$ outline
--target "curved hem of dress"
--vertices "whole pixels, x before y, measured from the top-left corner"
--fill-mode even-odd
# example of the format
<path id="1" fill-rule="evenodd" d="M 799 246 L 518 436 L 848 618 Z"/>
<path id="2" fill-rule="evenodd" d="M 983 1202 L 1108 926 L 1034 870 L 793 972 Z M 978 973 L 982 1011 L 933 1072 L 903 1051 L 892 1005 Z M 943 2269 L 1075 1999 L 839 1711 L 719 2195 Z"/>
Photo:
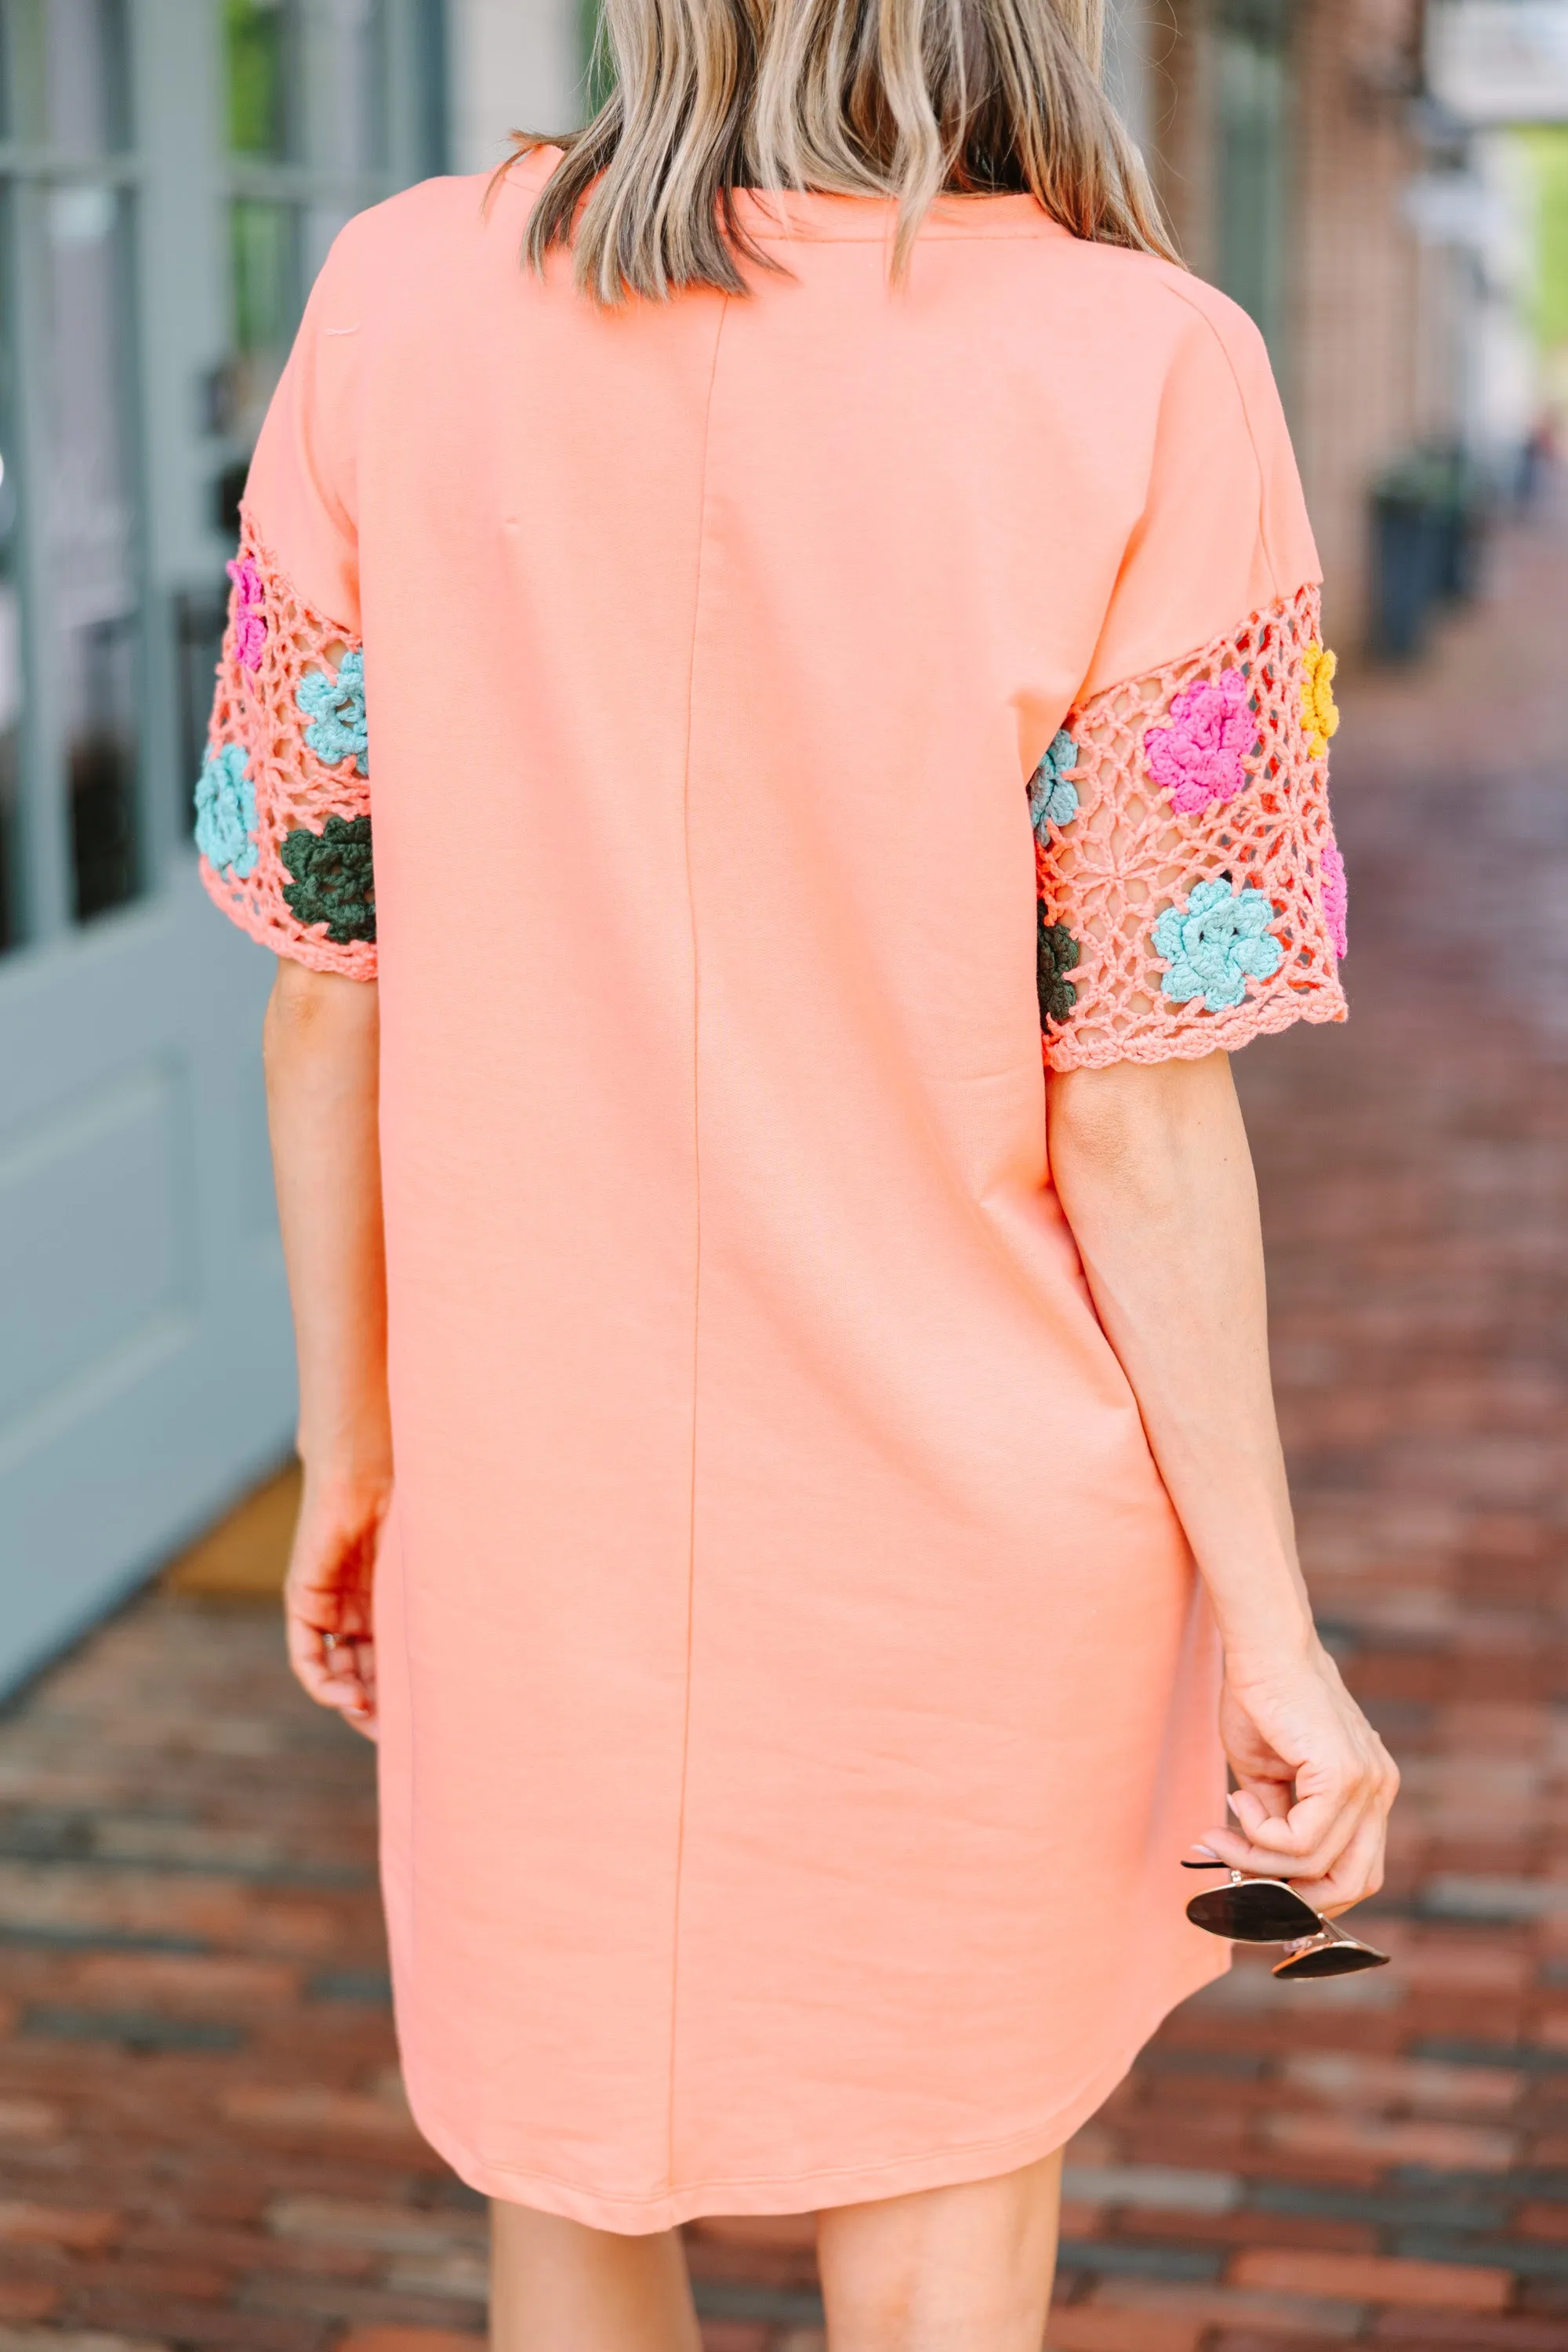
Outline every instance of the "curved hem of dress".
<path id="1" fill-rule="evenodd" d="M 1137 2032 L 1120 2047 L 1116 2056 L 1049 2119 L 1022 2133 L 881 2164 L 786 2177 L 695 2183 L 644 2197 L 605 2195 L 551 2176 L 511 2168 L 470 2155 L 457 2137 L 425 2119 L 410 2089 L 410 2102 L 419 2132 L 468 2186 L 483 2195 L 623 2235 L 650 2234 L 703 2218 L 797 2214 L 985 2179 L 1040 2160 L 1065 2145 L 1102 2105 L 1164 2019 L 1179 2005 L 1228 1971 L 1232 1954 L 1227 1945 L 1216 1948 L 1213 1963 L 1182 1986 L 1161 1994 Z"/>

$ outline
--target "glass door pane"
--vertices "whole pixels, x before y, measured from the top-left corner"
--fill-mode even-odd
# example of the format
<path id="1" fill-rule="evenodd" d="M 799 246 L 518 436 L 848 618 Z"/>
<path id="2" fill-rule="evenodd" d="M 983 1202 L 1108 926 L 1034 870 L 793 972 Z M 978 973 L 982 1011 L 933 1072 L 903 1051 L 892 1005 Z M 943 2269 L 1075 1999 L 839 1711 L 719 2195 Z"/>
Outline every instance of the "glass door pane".
<path id="1" fill-rule="evenodd" d="M 43 22 L 43 133 L 48 143 L 77 152 L 100 154 L 124 146 L 128 129 L 125 27 L 121 0 L 45 0 Z"/>
<path id="2" fill-rule="evenodd" d="M 1287 269 L 1289 84 L 1288 0 L 1229 0 L 1216 23 L 1220 286 L 1250 313 L 1264 337 L 1278 373 L 1282 372 Z"/>
<path id="3" fill-rule="evenodd" d="M 18 533 L 20 469 L 16 425 L 16 332 L 15 291 L 10 266 L 15 225 L 13 192 L 0 184 L 0 954 L 18 945 L 24 935 L 25 907 L 21 793 L 21 751 L 25 681 Z"/>
<path id="4" fill-rule="evenodd" d="M 331 127 L 321 142 L 325 152 L 334 154 L 342 171 L 356 177 L 385 170 L 388 159 L 387 110 L 389 61 L 385 0 L 324 0 L 322 37 L 331 59 L 321 79 L 332 100 Z"/>
<path id="5" fill-rule="evenodd" d="M 301 31 L 296 0 L 225 0 L 225 21 L 228 143 L 234 154 L 276 161 L 287 161 L 296 150 L 298 112 L 298 56 Z"/>
<path id="6" fill-rule="evenodd" d="M 20 750 L 24 679 L 20 597 L 16 575 L 17 495 L 10 393 L 11 331 L 9 299 L 5 303 L 5 329 L 0 367 L 0 954 L 18 944 L 21 936 L 20 803 Z M 0 221 L 10 207 L 0 208 Z"/>
<path id="7" fill-rule="evenodd" d="M 229 373 L 230 430 L 247 448 L 253 444 L 269 399 L 286 361 L 299 317 L 301 299 L 299 209 L 294 204 L 245 195 L 231 201 L 230 233 L 233 352 Z"/>
<path id="8" fill-rule="evenodd" d="M 49 145 L 78 155 L 100 155 L 123 149 L 129 135 L 127 26 L 123 0 L 5 0 L 5 114 L 7 134 L 34 145 Z"/>
<path id="9" fill-rule="evenodd" d="M 134 407 L 123 301 L 131 265 L 125 199 L 110 186 L 85 184 L 56 187 L 45 198 L 42 378 L 44 448 L 34 485 L 50 609 L 44 640 L 68 780 L 74 916 L 80 921 L 132 898 L 139 887 L 136 799 L 139 756 L 139 622 L 133 500 L 128 454 L 128 425 Z"/>

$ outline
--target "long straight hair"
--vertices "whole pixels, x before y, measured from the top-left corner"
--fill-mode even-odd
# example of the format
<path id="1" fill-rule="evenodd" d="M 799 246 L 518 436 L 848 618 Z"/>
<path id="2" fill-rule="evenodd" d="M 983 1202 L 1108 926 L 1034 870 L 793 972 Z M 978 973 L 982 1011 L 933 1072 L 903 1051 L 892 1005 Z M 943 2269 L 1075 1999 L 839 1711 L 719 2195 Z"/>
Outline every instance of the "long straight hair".
<path id="1" fill-rule="evenodd" d="M 1075 236 L 1175 257 L 1141 162 L 1100 86 L 1103 0 L 604 0 L 600 35 L 611 93 L 588 126 L 559 142 L 565 151 L 532 210 L 524 251 L 541 272 L 552 248 L 572 249 L 578 286 L 605 305 L 697 286 L 745 294 L 743 267 L 777 268 L 745 231 L 735 199 L 738 190 L 795 190 L 897 200 L 892 276 L 905 272 L 921 221 L 940 194 L 1026 193 Z M 521 152 L 546 142 L 519 132 Z"/>

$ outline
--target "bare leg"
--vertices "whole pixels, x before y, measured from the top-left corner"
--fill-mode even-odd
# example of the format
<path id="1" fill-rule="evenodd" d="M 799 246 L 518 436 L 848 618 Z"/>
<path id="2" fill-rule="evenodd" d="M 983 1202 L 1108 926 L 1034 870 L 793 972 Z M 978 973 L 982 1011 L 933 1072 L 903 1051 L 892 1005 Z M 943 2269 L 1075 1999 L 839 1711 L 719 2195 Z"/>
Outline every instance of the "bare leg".
<path id="1" fill-rule="evenodd" d="M 1060 2185 L 1060 2154 L 1002 2178 L 826 2210 L 819 2217 L 818 2247 L 831 2352 L 1040 2352 L 1055 2268 Z"/>
<path id="2" fill-rule="evenodd" d="M 491 2204 L 491 2352 L 700 2352 L 698 2330 L 680 2241 L 674 2231 L 636 2237 L 609 2232 L 499 2200 Z"/>

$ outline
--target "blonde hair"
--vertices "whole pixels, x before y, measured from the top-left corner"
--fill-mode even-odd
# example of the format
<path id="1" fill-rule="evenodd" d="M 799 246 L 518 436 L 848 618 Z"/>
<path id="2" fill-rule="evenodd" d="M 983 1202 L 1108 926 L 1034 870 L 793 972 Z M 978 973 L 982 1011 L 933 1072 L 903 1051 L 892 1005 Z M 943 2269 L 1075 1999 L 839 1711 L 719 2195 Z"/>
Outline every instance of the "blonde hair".
<path id="1" fill-rule="evenodd" d="M 742 266 L 777 268 L 744 231 L 736 191 L 777 189 L 894 198 L 899 207 L 891 270 L 904 273 L 922 219 L 940 193 L 1031 192 L 1047 213 L 1078 236 L 1174 256 L 1141 161 L 1100 87 L 1103 0 L 604 0 L 600 36 L 612 80 L 610 96 L 587 127 L 560 142 L 565 151 L 532 210 L 524 251 L 541 271 L 553 247 L 572 248 L 578 285 L 605 305 L 697 286 L 743 295 Z M 545 142 L 519 132 L 520 151 Z"/>

